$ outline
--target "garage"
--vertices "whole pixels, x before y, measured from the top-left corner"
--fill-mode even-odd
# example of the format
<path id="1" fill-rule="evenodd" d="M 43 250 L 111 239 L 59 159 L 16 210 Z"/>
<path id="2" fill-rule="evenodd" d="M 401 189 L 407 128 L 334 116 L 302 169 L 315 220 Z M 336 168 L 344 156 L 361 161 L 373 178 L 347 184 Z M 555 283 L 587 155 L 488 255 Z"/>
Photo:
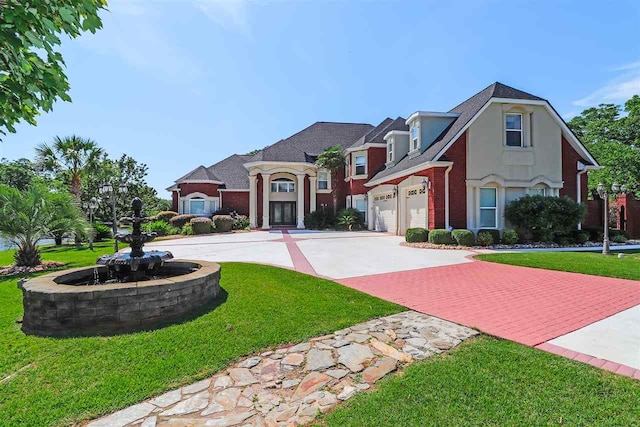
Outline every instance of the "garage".
<path id="1" fill-rule="evenodd" d="M 374 228 L 376 231 L 391 232 L 396 233 L 396 198 L 392 192 L 376 195 L 373 202 L 374 224 Z"/>
<path id="2" fill-rule="evenodd" d="M 400 230 L 404 233 L 405 229 L 417 227 L 427 228 L 427 199 L 426 192 L 423 186 L 419 186 L 415 187 L 409 188 L 405 191 L 405 206 L 406 220 L 404 230 Z"/>

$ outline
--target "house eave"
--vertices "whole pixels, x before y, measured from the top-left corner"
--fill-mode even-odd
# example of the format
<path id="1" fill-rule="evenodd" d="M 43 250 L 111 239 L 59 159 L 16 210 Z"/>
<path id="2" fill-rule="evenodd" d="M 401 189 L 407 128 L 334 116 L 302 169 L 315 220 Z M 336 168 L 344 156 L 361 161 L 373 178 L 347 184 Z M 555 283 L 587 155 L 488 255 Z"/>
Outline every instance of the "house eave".
<path id="1" fill-rule="evenodd" d="M 453 162 L 447 161 L 428 161 L 412 167 L 397 172 L 379 179 L 375 179 L 365 183 L 365 187 L 372 187 L 376 186 L 381 185 L 389 181 L 411 175 L 420 171 L 437 167 L 448 167 L 453 165 Z"/>

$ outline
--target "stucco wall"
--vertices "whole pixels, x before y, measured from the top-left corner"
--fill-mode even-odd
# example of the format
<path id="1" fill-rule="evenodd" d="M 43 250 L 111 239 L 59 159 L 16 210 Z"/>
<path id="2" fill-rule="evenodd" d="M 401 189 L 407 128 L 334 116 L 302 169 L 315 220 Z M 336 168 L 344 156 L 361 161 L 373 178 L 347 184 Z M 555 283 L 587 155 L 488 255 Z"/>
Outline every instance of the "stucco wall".
<path id="1" fill-rule="evenodd" d="M 531 122 L 528 130 L 525 122 L 524 131 L 529 133 L 532 143 L 532 147 L 507 147 L 504 142 L 504 113 L 503 104 L 493 103 L 485 110 L 468 129 L 467 174 L 467 179 L 481 179 L 491 174 L 499 175 L 506 180 L 527 181 L 542 175 L 555 182 L 562 182 L 562 160 L 561 129 L 559 125 L 542 106 L 527 106 L 531 111 Z"/>

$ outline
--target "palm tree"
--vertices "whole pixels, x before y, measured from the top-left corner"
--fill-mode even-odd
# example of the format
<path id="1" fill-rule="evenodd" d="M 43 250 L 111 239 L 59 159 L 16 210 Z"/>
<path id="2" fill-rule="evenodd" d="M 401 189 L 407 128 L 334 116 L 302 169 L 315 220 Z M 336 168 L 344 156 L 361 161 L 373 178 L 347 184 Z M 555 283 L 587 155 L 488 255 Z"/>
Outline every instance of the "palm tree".
<path id="1" fill-rule="evenodd" d="M 345 162 L 345 157 L 340 144 L 332 147 L 325 149 L 323 153 L 319 155 L 316 161 L 316 165 L 320 168 L 323 168 L 330 172 L 332 181 L 332 191 L 334 214 L 337 214 L 338 192 L 337 194 L 338 182 L 338 172 L 344 168 Z"/>
<path id="2" fill-rule="evenodd" d="M 79 233 L 86 228 L 86 223 L 80 211 L 74 206 L 72 197 L 67 192 L 57 193 L 51 192 L 43 184 L 34 184 L 22 192 L 15 188 L 0 184 L 0 235 L 18 247 L 14 258 L 16 266 L 35 266 L 41 263 L 40 255 L 37 244 L 40 240 L 58 233 Z"/>
<path id="3" fill-rule="evenodd" d="M 70 193 L 74 196 L 75 201 L 79 203 L 82 193 L 82 177 L 85 172 L 95 167 L 98 161 L 105 152 L 92 140 L 73 135 L 68 137 L 63 138 L 56 136 L 51 145 L 44 143 L 36 147 L 36 160 L 42 170 L 62 175 L 69 186 Z"/>

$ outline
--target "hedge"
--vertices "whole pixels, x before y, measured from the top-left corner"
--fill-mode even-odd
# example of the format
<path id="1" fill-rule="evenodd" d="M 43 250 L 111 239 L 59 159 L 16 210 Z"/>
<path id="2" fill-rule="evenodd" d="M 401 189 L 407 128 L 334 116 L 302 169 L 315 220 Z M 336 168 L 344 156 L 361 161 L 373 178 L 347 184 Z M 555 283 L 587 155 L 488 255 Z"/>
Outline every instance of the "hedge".
<path id="1" fill-rule="evenodd" d="M 212 223 L 211 219 L 204 217 L 198 217 L 191 219 L 190 224 L 194 234 L 207 234 L 211 233 L 212 229 Z"/>
<path id="2" fill-rule="evenodd" d="M 234 223 L 234 219 L 229 215 L 213 215 L 213 221 L 215 225 L 216 232 L 230 232 L 233 228 Z"/>
<path id="3" fill-rule="evenodd" d="M 429 232 L 426 228 L 408 228 L 405 233 L 405 238 L 406 242 L 410 243 L 421 242 L 426 242 L 428 238 Z"/>
<path id="4" fill-rule="evenodd" d="M 456 229 L 451 232 L 452 237 L 458 245 L 463 246 L 471 246 L 475 245 L 475 237 L 474 233 L 470 230 L 466 229 Z"/>
<path id="5" fill-rule="evenodd" d="M 500 231 L 496 229 L 482 229 L 478 231 L 480 232 L 485 232 L 491 234 L 493 240 L 493 244 L 499 244 L 501 240 Z"/>
<path id="6" fill-rule="evenodd" d="M 499 242 L 494 239 L 493 234 L 490 230 L 480 230 L 477 235 L 477 236 L 476 240 L 478 245 L 483 246 L 490 246 Z"/>
<path id="7" fill-rule="evenodd" d="M 517 244 L 519 240 L 519 236 L 517 232 L 515 230 L 511 229 L 506 229 L 508 230 L 504 230 L 502 237 L 502 242 L 507 245 L 512 245 Z"/>
<path id="8" fill-rule="evenodd" d="M 173 211 L 159 211 L 154 217 L 158 220 L 163 221 L 169 223 L 170 220 L 175 217 L 178 216 L 178 213 Z"/>
<path id="9" fill-rule="evenodd" d="M 452 244 L 453 242 L 450 231 L 445 229 L 435 229 L 430 231 L 428 235 L 428 239 L 429 243 L 443 245 Z"/>
<path id="10" fill-rule="evenodd" d="M 169 221 L 170 224 L 175 227 L 181 229 L 185 224 L 189 223 L 192 219 L 196 218 L 196 215 L 188 214 L 181 214 L 183 215 L 178 215 L 171 218 Z"/>

